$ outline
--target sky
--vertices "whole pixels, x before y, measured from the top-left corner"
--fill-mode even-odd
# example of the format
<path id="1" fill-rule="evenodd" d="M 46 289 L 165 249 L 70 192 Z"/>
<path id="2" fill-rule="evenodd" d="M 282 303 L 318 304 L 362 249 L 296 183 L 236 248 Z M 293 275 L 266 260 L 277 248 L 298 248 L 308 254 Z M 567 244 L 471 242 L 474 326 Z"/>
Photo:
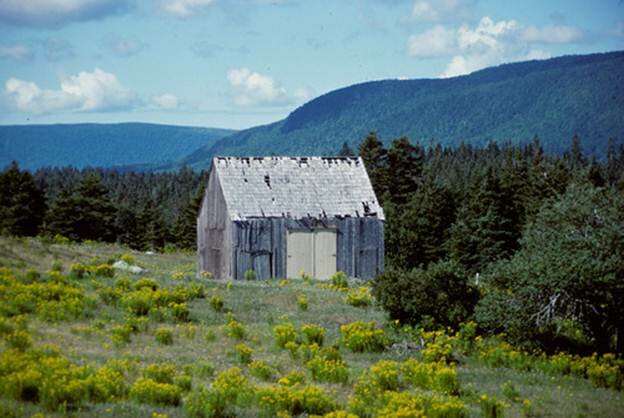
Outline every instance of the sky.
<path id="1" fill-rule="evenodd" d="M 0 124 L 23 124 L 131 121 L 240 129 L 280 120 L 307 101 L 335 89 L 371 80 L 388 79 L 453 77 L 502 63 L 567 55 L 624 50 L 624 0 L 525 0 L 521 1 L 443 0 L 0 0 Z"/>

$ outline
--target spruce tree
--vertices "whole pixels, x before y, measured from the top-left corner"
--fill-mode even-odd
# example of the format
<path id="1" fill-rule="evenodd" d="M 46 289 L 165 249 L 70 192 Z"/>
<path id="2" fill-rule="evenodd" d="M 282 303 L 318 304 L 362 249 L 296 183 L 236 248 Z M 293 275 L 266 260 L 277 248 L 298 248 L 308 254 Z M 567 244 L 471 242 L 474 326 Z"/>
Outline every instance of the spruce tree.
<path id="1" fill-rule="evenodd" d="M 15 161 L 9 167 L 0 174 L 0 233 L 4 233 L 19 236 L 33 236 L 38 234 L 45 212 L 45 201 L 43 193 L 40 189 L 36 187 L 33 177 L 28 171 L 21 171 Z"/>
<path id="2" fill-rule="evenodd" d="M 341 148 L 338 153 L 338 156 L 347 157 L 349 156 L 353 156 L 357 155 L 355 153 L 346 141 L 342 144 Z"/>
<path id="3" fill-rule="evenodd" d="M 388 175 L 392 175 L 392 181 L 389 182 L 387 188 L 393 202 L 402 204 L 409 200 L 410 194 L 416 191 L 418 184 L 423 172 L 424 156 L 424 151 L 420 145 L 412 145 L 407 137 L 402 137 L 393 141 L 392 145 L 387 154 L 388 162 Z"/>
<path id="4" fill-rule="evenodd" d="M 360 145 L 359 150 L 359 154 L 365 165 L 374 190 L 379 199 L 382 199 L 387 189 L 385 179 L 387 172 L 387 152 L 382 143 L 378 138 L 376 132 L 371 131 L 366 137 Z"/>
<path id="5" fill-rule="evenodd" d="M 201 206 L 204 194 L 204 190 L 201 186 L 195 195 L 179 212 L 174 225 L 172 234 L 178 246 L 185 249 L 195 249 L 197 244 L 197 219 Z"/>

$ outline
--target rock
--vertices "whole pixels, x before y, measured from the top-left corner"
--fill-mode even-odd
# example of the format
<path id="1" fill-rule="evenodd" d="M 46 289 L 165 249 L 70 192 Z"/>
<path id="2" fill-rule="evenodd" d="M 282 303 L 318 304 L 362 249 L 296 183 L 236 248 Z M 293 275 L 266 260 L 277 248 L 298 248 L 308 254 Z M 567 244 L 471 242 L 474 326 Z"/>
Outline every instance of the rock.
<path id="1" fill-rule="evenodd" d="M 135 265 L 131 265 L 126 262 L 122 260 L 120 260 L 115 262 L 112 266 L 115 270 L 116 269 L 129 272 L 135 274 L 139 274 L 146 271 L 146 270 L 140 267 Z"/>

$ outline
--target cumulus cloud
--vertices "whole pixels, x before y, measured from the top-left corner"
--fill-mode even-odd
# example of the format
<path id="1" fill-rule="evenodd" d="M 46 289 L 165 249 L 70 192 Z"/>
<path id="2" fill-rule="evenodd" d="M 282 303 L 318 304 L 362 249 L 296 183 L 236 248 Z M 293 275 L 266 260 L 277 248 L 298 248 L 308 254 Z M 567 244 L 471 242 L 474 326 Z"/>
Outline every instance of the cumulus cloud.
<path id="1" fill-rule="evenodd" d="M 168 110 L 177 108 L 179 105 L 179 101 L 178 97 L 172 94 L 166 93 L 159 96 L 155 96 L 152 101 L 158 107 L 162 109 L 166 109 Z"/>
<path id="2" fill-rule="evenodd" d="M 307 99 L 307 91 L 304 89 L 297 89 L 294 94 L 289 94 L 287 90 L 269 76 L 254 72 L 246 68 L 230 69 L 227 73 L 227 78 L 232 89 L 232 98 L 235 104 L 239 106 L 277 106 L 291 104 L 297 101 L 301 101 Z"/>
<path id="3" fill-rule="evenodd" d="M 136 38 L 115 38 L 108 41 L 107 45 L 110 50 L 116 55 L 122 57 L 129 57 L 135 55 L 139 53 L 147 47 L 147 44 L 143 43 L 143 42 Z"/>
<path id="4" fill-rule="evenodd" d="M 13 45 L 0 45 L 0 59 L 11 59 L 17 61 L 26 61 L 32 59 L 34 55 L 32 49 L 25 45 L 21 44 L 15 44 Z"/>
<path id="5" fill-rule="evenodd" d="M 412 56 L 424 58 L 448 55 L 454 51 L 456 47 L 456 35 L 455 31 L 448 29 L 441 25 L 437 25 L 420 34 L 412 35 L 408 38 L 407 50 L 409 55 Z"/>
<path id="6" fill-rule="evenodd" d="M 74 22 L 92 20 L 123 12 L 129 9 L 130 0 L 1 0 L 0 5 L 0 22 L 14 25 L 35 26 L 59 26 Z"/>
<path id="7" fill-rule="evenodd" d="M 557 25 L 548 25 L 541 28 L 533 26 L 526 27 L 522 32 L 521 37 L 525 42 L 554 44 L 561 43 L 569 43 L 577 41 L 581 39 L 583 35 L 579 29 L 573 26 L 559 24 Z"/>
<path id="8" fill-rule="evenodd" d="M 168 14 L 176 17 L 183 18 L 191 16 L 206 9 L 214 4 L 215 0 L 165 0 L 161 2 L 161 9 Z"/>
<path id="9" fill-rule="evenodd" d="M 6 81 L 4 95 L 18 110 L 35 113 L 46 113 L 63 110 L 78 111 L 104 111 L 130 107 L 135 102 L 134 94 L 120 83 L 115 75 L 97 68 L 92 72 L 80 72 L 79 74 L 62 79 L 59 90 L 41 89 L 36 83 L 12 78 Z"/>
<path id="10" fill-rule="evenodd" d="M 411 18 L 415 20 L 420 20 L 438 22 L 458 21 L 470 19 L 476 0 L 416 0 L 412 8 Z"/>
<path id="11" fill-rule="evenodd" d="M 535 45 L 562 43 L 571 43 L 580 41 L 583 37 L 582 31 L 575 27 L 563 24 L 554 24 L 541 27 L 525 26 L 514 20 L 505 20 L 495 21 L 486 15 L 475 26 L 464 24 L 455 29 L 446 27 L 438 24 L 421 33 L 412 35 L 407 40 L 407 53 L 411 56 L 422 58 L 449 56 L 450 60 L 440 76 L 445 77 L 451 77 L 466 74 L 485 67 L 513 61 L 551 58 L 551 54 Z"/>

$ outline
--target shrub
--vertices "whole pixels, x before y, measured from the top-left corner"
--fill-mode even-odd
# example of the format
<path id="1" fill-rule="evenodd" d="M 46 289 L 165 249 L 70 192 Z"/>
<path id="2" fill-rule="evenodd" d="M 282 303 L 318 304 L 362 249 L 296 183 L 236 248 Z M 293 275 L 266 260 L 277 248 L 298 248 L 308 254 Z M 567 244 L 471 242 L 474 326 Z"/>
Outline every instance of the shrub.
<path id="1" fill-rule="evenodd" d="M 346 364 L 341 360 L 329 360 L 321 356 L 315 356 L 312 360 L 308 361 L 305 366 L 311 372 L 312 377 L 315 381 L 333 383 L 339 383 L 346 384 L 349 378 L 349 370 Z"/>
<path id="2" fill-rule="evenodd" d="M 118 288 L 114 287 L 103 287 L 99 289 L 98 288 L 97 293 L 100 299 L 104 304 L 113 306 L 117 305 L 122 296 L 122 290 Z"/>
<path id="3" fill-rule="evenodd" d="M 326 393 L 320 388 L 316 386 L 308 386 L 298 389 L 287 386 L 270 386 L 257 389 L 257 401 L 260 408 L 264 413 L 273 416 L 286 413 L 295 416 L 305 413 L 310 415 L 315 414 L 325 414 L 337 408 L 336 402 Z"/>
<path id="4" fill-rule="evenodd" d="M 74 263 L 70 265 L 70 275 L 75 278 L 79 279 L 84 277 L 87 272 L 87 266 L 81 263 Z"/>
<path id="5" fill-rule="evenodd" d="M 90 274 L 101 277 L 107 277 L 111 278 L 114 277 L 115 272 L 112 266 L 108 264 L 100 264 L 100 265 L 89 267 L 88 270 Z"/>
<path id="6" fill-rule="evenodd" d="M 339 289 L 344 289 L 348 288 L 348 278 L 345 273 L 339 271 L 335 273 L 330 277 L 330 280 L 331 284 L 334 288 Z"/>
<path id="7" fill-rule="evenodd" d="M 212 308 L 215 312 L 220 312 L 222 311 L 224 307 L 224 303 L 223 299 L 219 296 L 215 295 L 210 298 L 209 303 Z"/>
<path id="8" fill-rule="evenodd" d="M 125 253 L 120 256 L 120 260 L 130 265 L 134 265 L 136 263 L 135 258 L 131 255 L 127 253 Z"/>
<path id="9" fill-rule="evenodd" d="M 241 363 L 244 364 L 249 364 L 251 361 L 252 356 L 253 352 L 253 349 L 244 344 L 238 344 L 235 348 L 237 360 Z"/>
<path id="10" fill-rule="evenodd" d="M 204 337 L 205 341 L 210 343 L 215 341 L 217 337 L 213 330 L 207 330 Z"/>
<path id="11" fill-rule="evenodd" d="M 141 278 L 134 283 L 134 289 L 138 291 L 144 289 L 149 289 L 153 291 L 154 291 L 158 290 L 159 286 L 158 282 L 156 280 L 149 278 Z"/>
<path id="12" fill-rule="evenodd" d="M 53 238 L 53 242 L 56 244 L 63 245 L 68 245 L 72 242 L 71 241 L 69 238 L 65 237 L 60 234 L 56 234 Z"/>
<path id="13" fill-rule="evenodd" d="M 303 311 L 307 311 L 308 309 L 308 299 L 306 295 L 304 294 L 297 296 L 297 304 L 300 310 Z"/>
<path id="14" fill-rule="evenodd" d="M 164 383 L 173 384 L 176 371 L 176 366 L 171 363 L 161 363 L 157 364 L 150 364 L 146 366 L 143 370 L 143 377 L 153 380 L 159 383 Z"/>
<path id="15" fill-rule="evenodd" d="M 51 271 L 62 272 L 63 270 L 63 263 L 59 260 L 54 260 L 51 267 Z"/>
<path id="16" fill-rule="evenodd" d="M 173 302 L 168 305 L 172 316 L 175 321 L 185 322 L 189 320 L 190 313 L 187 303 L 177 303 Z"/>
<path id="17" fill-rule="evenodd" d="M 126 324 L 124 325 L 118 325 L 113 327 L 111 333 L 111 340 L 115 346 L 120 346 L 130 342 L 131 341 L 132 327 Z"/>
<path id="18" fill-rule="evenodd" d="M 248 281 L 251 281 L 256 280 L 256 274 L 254 270 L 248 269 L 250 270 L 245 271 L 244 275 L 244 279 Z"/>
<path id="19" fill-rule="evenodd" d="M 176 385 L 165 383 L 160 383 L 148 378 L 139 378 L 132 386 L 130 390 L 130 398 L 142 403 L 157 405 L 165 405 L 178 406 L 180 403 L 182 390 Z"/>
<path id="20" fill-rule="evenodd" d="M 195 362 L 194 361 L 192 370 L 195 375 L 201 378 L 205 378 L 210 377 L 214 375 L 215 369 L 214 364 L 209 361 L 203 360 L 199 360 Z"/>
<path id="21" fill-rule="evenodd" d="M 94 402 L 108 402 L 122 398 L 125 394 L 127 389 L 125 379 L 121 372 L 109 367 L 102 367 L 88 378 L 89 396 L 90 400 Z"/>
<path id="22" fill-rule="evenodd" d="M 32 346 L 32 339 L 29 333 L 25 330 L 15 330 L 5 336 L 5 340 L 8 346 L 8 347 L 16 349 L 22 351 L 24 351 Z"/>
<path id="23" fill-rule="evenodd" d="M 173 334 L 171 330 L 166 328 L 160 328 L 155 331 L 155 338 L 157 342 L 163 345 L 169 345 L 173 344 Z"/>
<path id="24" fill-rule="evenodd" d="M 178 375 L 173 378 L 173 383 L 181 389 L 186 392 L 190 391 L 192 387 L 192 380 L 191 376 L 185 375 Z"/>
<path id="25" fill-rule="evenodd" d="M 265 362 L 261 360 L 254 360 L 249 365 L 249 371 L 251 375 L 263 381 L 268 381 L 272 380 L 275 374 L 275 370 Z"/>
<path id="26" fill-rule="evenodd" d="M 361 321 L 357 321 L 352 323 L 340 326 L 340 330 L 342 337 L 342 342 L 344 346 L 354 352 L 379 352 L 384 350 L 388 340 L 385 333 L 382 329 L 377 329 L 374 321 L 367 322 Z"/>
<path id="27" fill-rule="evenodd" d="M 486 395 L 481 395 L 479 398 L 479 404 L 482 414 L 486 418 L 504 418 L 504 412 L 508 405 L 501 401 L 499 401 L 494 397 L 489 397 Z"/>
<path id="28" fill-rule="evenodd" d="M 373 300 L 370 291 L 369 287 L 359 287 L 354 289 L 350 289 L 344 299 L 347 304 L 357 307 L 363 307 L 370 306 Z"/>
<path id="29" fill-rule="evenodd" d="M 297 333 L 296 329 L 292 323 L 288 322 L 288 323 L 277 325 L 273 327 L 273 331 L 276 344 L 280 347 L 284 349 L 288 342 L 297 342 Z"/>
<path id="30" fill-rule="evenodd" d="M 242 323 L 236 320 L 234 316 L 230 313 L 228 316 L 227 322 L 225 326 L 225 332 L 227 336 L 236 339 L 241 340 L 245 338 L 246 334 L 246 330 Z"/>
<path id="31" fill-rule="evenodd" d="M 302 327 L 301 331 L 304 336 L 307 343 L 310 344 L 317 344 L 321 347 L 323 345 L 325 330 L 322 326 L 307 324 Z"/>
<path id="32" fill-rule="evenodd" d="M 445 261 L 432 264 L 425 270 L 421 269 L 415 269 L 409 272 L 390 269 L 379 275 L 373 283 L 373 293 L 376 299 L 392 318 L 404 323 L 415 325 L 423 322 L 455 327 L 469 318 L 472 314 L 478 299 L 478 293 L 474 287 L 470 285 L 466 275 L 457 263 Z"/>

